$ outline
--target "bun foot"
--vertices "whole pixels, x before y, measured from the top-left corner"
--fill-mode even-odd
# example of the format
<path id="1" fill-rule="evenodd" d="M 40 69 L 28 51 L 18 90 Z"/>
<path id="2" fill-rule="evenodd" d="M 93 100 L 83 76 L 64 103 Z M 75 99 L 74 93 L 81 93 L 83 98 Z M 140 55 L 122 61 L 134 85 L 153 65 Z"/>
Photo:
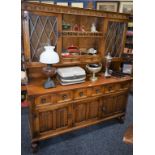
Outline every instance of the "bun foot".
<path id="1" fill-rule="evenodd" d="M 124 124 L 125 117 L 123 116 L 119 117 L 118 116 L 117 120 L 120 124 Z"/>
<path id="2" fill-rule="evenodd" d="M 34 153 L 38 152 L 38 142 L 33 143 L 31 144 L 32 152 Z"/>

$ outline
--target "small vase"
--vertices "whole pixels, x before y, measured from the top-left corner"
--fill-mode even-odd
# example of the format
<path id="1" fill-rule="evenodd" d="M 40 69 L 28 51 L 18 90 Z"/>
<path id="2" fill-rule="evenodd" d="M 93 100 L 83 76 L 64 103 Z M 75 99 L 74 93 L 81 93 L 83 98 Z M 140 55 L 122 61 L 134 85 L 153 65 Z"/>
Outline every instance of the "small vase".
<path id="1" fill-rule="evenodd" d="M 97 32 L 96 27 L 94 23 L 92 23 L 91 30 L 91 32 Z"/>

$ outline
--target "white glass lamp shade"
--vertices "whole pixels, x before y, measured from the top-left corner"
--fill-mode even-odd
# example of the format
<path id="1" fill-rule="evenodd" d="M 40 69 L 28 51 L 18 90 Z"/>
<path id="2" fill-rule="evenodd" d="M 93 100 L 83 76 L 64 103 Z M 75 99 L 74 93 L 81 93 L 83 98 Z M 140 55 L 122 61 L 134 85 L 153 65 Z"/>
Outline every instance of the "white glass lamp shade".
<path id="1" fill-rule="evenodd" d="M 42 52 L 40 56 L 40 62 L 46 64 L 54 64 L 59 62 L 59 56 L 54 50 L 55 46 L 45 46 L 44 49 L 45 47 L 45 51 Z"/>

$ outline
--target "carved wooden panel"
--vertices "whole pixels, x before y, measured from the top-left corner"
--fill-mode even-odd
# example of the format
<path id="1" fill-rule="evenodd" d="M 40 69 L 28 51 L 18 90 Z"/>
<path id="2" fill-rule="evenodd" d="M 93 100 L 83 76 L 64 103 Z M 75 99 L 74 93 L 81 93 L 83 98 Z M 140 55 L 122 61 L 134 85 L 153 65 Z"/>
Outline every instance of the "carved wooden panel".
<path id="1" fill-rule="evenodd" d="M 116 97 L 114 96 L 105 96 L 107 97 L 103 97 L 102 100 L 102 105 L 101 109 L 102 113 L 102 117 L 104 117 L 108 115 L 112 115 L 115 111 L 116 101 Z"/>
<path id="2" fill-rule="evenodd" d="M 24 10 L 35 10 L 44 12 L 48 12 L 63 13 L 68 14 L 83 15 L 92 16 L 103 17 L 114 18 L 118 19 L 116 18 L 124 19 L 124 20 L 128 19 L 128 15 L 121 14 L 117 13 L 109 13 L 101 11 L 94 10 L 90 9 L 74 8 L 70 7 L 71 8 L 60 6 L 51 5 L 47 5 L 47 4 L 43 6 L 42 4 L 36 3 L 31 3 L 33 4 L 28 3 L 24 2 L 26 3 L 23 3 L 22 8 Z"/>
<path id="3" fill-rule="evenodd" d="M 52 130 L 53 128 L 53 112 L 51 111 L 47 111 L 45 112 L 41 112 L 39 115 L 39 126 L 40 132 L 49 131 L 47 130 Z"/>
<path id="4" fill-rule="evenodd" d="M 82 102 L 75 103 L 73 107 L 74 107 L 74 114 L 73 121 L 74 125 L 80 125 L 80 124 L 90 120 L 93 119 L 97 119 L 99 116 L 99 99 L 92 99 L 94 100 L 89 100 Z"/>
<path id="5" fill-rule="evenodd" d="M 116 110 L 117 112 L 121 112 L 125 111 L 126 107 L 127 99 L 127 94 L 121 94 L 117 96 L 116 97 Z"/>
<path id="6" fill-rule="evenodd" d="M 86 121 L 87 117 L 87 112 L 86 114 L 87 110 L 87 102 L 86 101 L 84 102 L 79 102 L 74 105 L 74 123 L 76 124 L 77 122 L 77 124 L 82 122 L 85 121 Z"/>
<path id="7" fill-rule="evenodd" d="M 88 119 L 94 119 L 98 117 L 99 117 L 99 106 L 100 100 L 98 99 L 96 100 L 92 100 L 94 101 L 89 102 L 88 107 Z"/>
<path id="8" fill-rule="evenodd" d="M 70 107 L 70 105 L 66 105 L 62 106 L 62 104 L 60 107 L 58 106 L 51 110 L 40 111 L 39 114 L 39 130 L 40 132 L 44 132 L 52 130 L 54 131 L 66 128 L 70 127 L 69 126 L 69 122 L 71 118 Z"/>

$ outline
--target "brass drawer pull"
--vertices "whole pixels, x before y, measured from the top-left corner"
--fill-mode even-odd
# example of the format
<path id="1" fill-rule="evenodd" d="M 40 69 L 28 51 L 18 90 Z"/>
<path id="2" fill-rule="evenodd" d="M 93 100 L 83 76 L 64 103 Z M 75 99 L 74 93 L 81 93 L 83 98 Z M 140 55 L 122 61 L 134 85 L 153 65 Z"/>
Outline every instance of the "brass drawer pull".
<path id="1" fill-rule="evenodd" d="M 46 98 L 42 98 L 41 101 L 41 103 L 46 103 Z"/>
<path id="2" fill-rule="evenodd" d="M 67 95 L 65 94 L 62 96 L 63 100 L 67 99 Z"/>
<path id="3" fill-rule="evenodd" d="M 108 89 L 110 91 L 112 91 L 112 86 L 109 86 Z"/>
<path id="4" fill-rule="evenodd" d="M 82 92 L 79 93 L 80 97 L 81 97 L 85 94 Z"/>
<path id="5" fill-rule="evenodd" d="M 105 114 L 106 110 L 106 107 L 103 107 L 102 109 L 102 113 L 103 111 Z"/>
<path id="6" fill-rule="evenodd" d="M 99 89 L 96 89 L 96 94 L 97 94 L 101 91 Z"/>

